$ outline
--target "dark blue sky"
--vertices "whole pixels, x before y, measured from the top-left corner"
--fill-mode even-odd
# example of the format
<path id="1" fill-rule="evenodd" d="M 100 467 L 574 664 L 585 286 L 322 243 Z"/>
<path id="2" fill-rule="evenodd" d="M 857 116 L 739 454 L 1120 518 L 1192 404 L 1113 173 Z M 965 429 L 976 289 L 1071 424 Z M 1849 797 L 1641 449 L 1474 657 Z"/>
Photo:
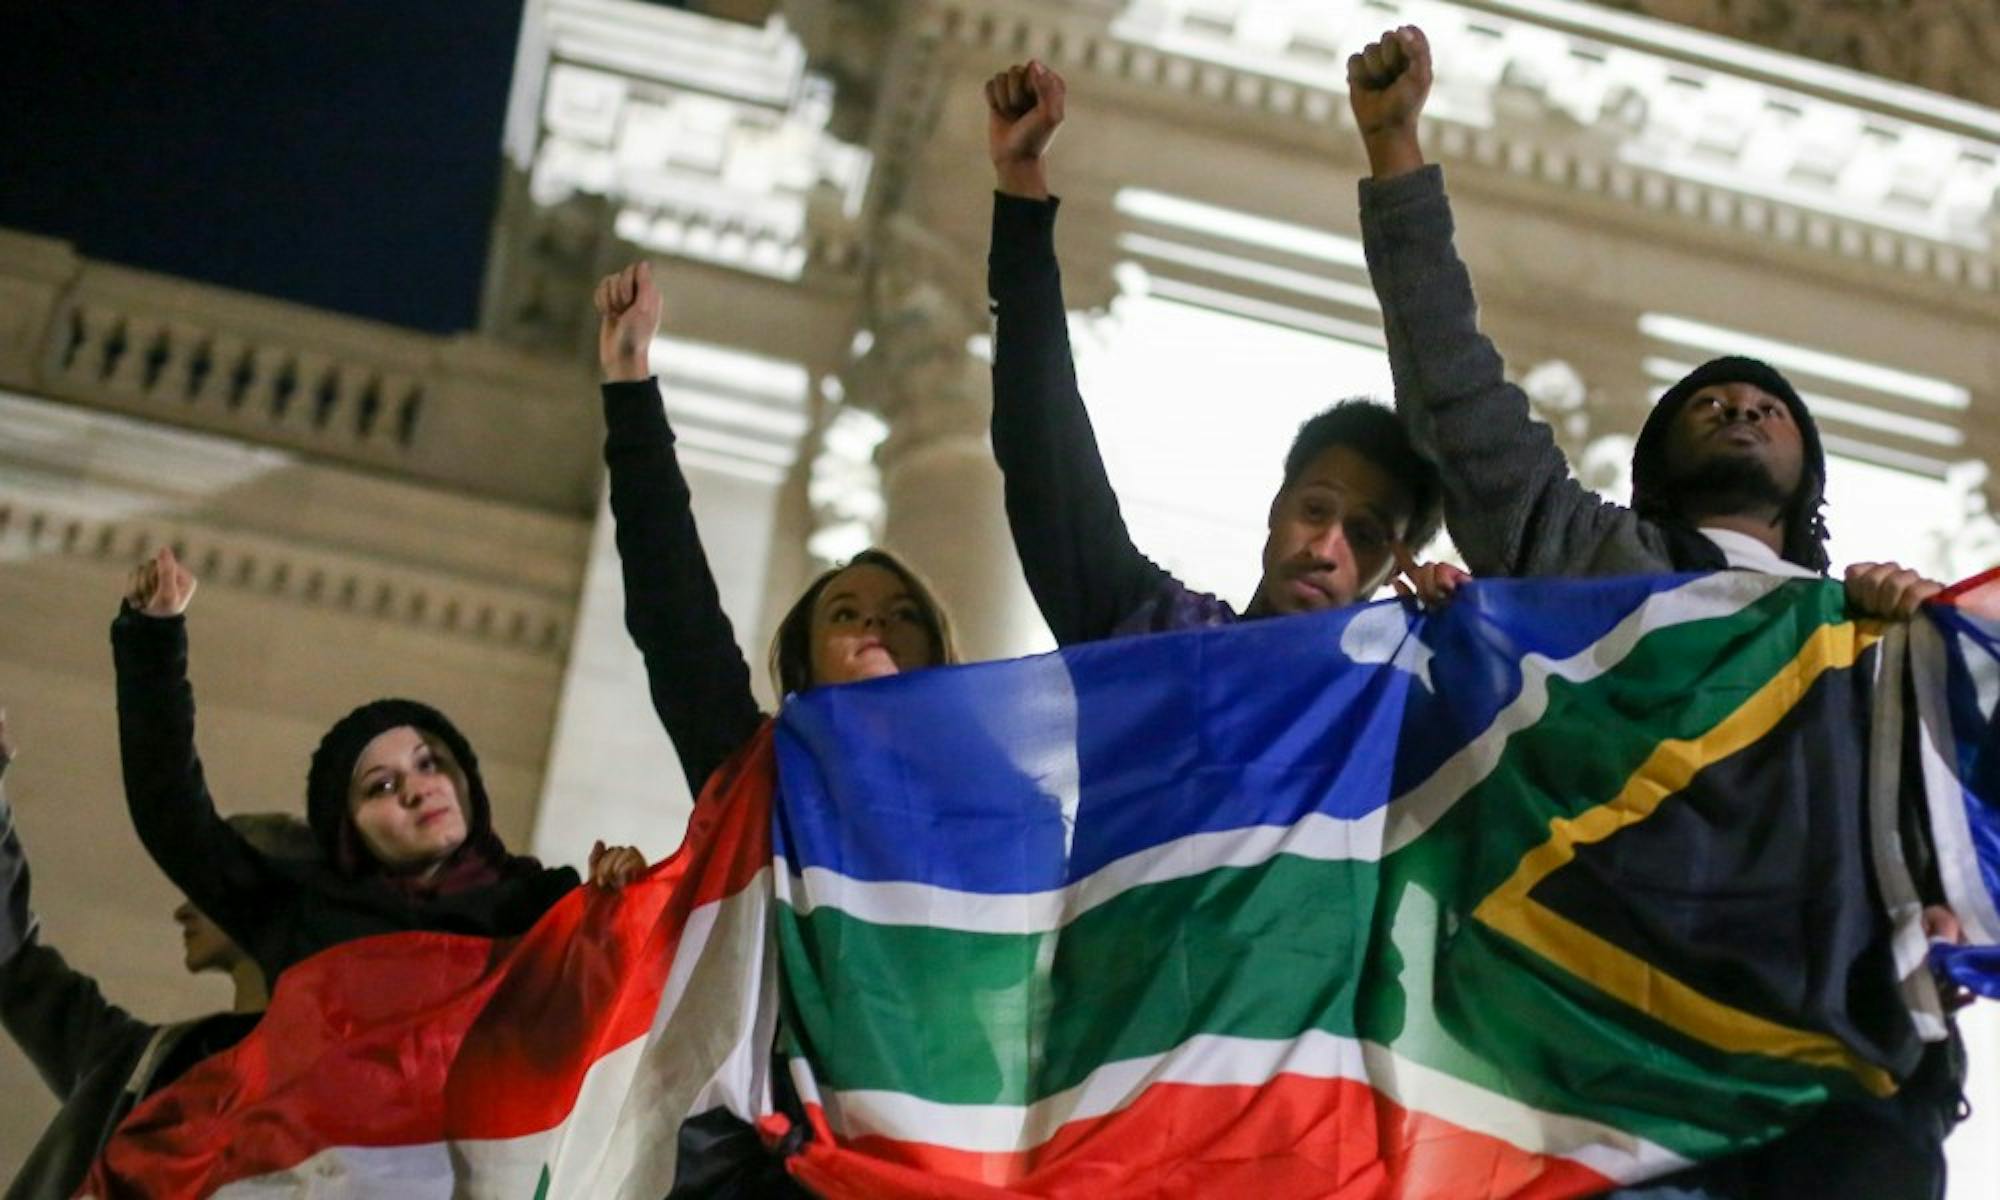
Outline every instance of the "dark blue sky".
<path id="1" fill-rule="evenodd" d="M 132 0 L 0 0 L 0 224 L 70 239 L 87 255 L 442 333 L 473 327 L 501 171 L 500 140 L 522 0 Z"/>

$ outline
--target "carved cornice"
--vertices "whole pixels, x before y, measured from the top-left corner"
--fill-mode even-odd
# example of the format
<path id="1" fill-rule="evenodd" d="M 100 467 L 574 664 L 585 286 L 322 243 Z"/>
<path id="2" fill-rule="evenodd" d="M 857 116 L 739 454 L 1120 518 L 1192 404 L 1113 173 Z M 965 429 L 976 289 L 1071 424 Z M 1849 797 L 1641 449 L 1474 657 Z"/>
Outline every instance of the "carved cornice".
<path id="1" fill-rule="evenodd" d="M 166 517 L 140 516 L 113 518 L 0 496 L 0 563 L 51 555 L 94 561 L 122 568 L 167 545 L 194 570 L 204 589 L 248 593 L 264 599 L 333 611 L 544 659 L 561 661 L 567 653 L 571 609 L 565 602 L 335 552 L 304 549 L 290 541 L 203 526 Z"/>
<path id="2" fill-rule="evenodd" d="M 796 280 L 812 265 L 839 271 L 853 255 L 850 226 L 860 213 L 871 167 L 870 154 L 828 132 L 834 101 L 832 83 L 807 69 L 805 47 L 778 16 L 758 28 L 629 0 L 551 0 L 528 15 L 545 23 L 545 61 L 532 89 L 539 102 L 532 142 L 528 198 L 535 208 L 552 208 L 579 194 L 605 197 L 617 236 L 636 247 L 784 280 Z"/>
<path id="3" fill-rule="evenodd" d="M 1993 107 L 2000 107 L 2000 15 L 1989 0 L 1740 0 L 1592 0 L 1597 4 L 1686 26 L 1786 53 L 1862 72 Z"/>
<path id="4" fill-rule="evenodd" d="M 1262 0 L 1133 0 L 1113 22 L 1088 19 L 1067 6 L 987 0 L 934 0 L 943 35 L 995 62 L 1036 55 L 1180 102 L 1249 115 L 1264 129 L 1318 145 L 1328 127 L 1346 123 L 1344 58 L 1389 25 L 1412 20 L 1425 26 L 1445 63 L 1426 118 L 1427 144 L 1440 160 L 1470 165 L 1529 186 L 1592 196 L 1643 213 L 1885 272 L 1953 294 L 1996 290 L 1995 215 L 2000 186 L 2000 113 L 1742 47 L 1718 38 L 1555 0 L 1411 0 L 1388 6 L 1305 7 Z M 1580 12 L 1617 25 L 1615 39 L 1568 24 Z M 1753 59 L 1759 74 L 1725 69 L 1732 60 Z"/>

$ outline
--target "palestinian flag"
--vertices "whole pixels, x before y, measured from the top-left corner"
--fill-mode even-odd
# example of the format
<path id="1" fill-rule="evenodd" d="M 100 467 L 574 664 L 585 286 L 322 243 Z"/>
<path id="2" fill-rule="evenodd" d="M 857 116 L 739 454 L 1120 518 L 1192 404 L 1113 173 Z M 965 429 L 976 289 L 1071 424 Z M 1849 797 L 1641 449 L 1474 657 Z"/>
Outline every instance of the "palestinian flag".
<path id="1" fill-rule="evenodd" d="M 553 1197 L 659 1198 L 713 1164 L 682 1160 L 685 1147 L 712 1153 L 717 1115 L 752 1118 L 767 1110 L 776 996 L 769 933 L 773 761 L 769 727 L 703 793 L 681 851 L 620 892 L 579 887 L 515 942 L 427 933 L 385 935 L 335 946 L 284 973 L 265 1017 L 247 1038 L 138 1106 L 112 1139 L 81 1194 L 99 1197 Z"/>
<path id="2" fill-rule="evenodd" d="M 778 920 L 789 1064 L 817 1135 L 792 1162 L 795 1176 L 829 1197 L 1580 1196 L 1765 1142 L 1830 1100 L 1890 1093 L 1940 1025 L 1907 870 L 1895 855 L 1900 735 L 1871 701 L 1889 669 L 1881 624 L 1847 621 L 1840 586 L 1727 571 L 1707 577 L 1473 585 L 1437 616 L 1390 605 L 1076 648 L 1041 659 L 920 674 L 795 698 L 779 725 Z"/>

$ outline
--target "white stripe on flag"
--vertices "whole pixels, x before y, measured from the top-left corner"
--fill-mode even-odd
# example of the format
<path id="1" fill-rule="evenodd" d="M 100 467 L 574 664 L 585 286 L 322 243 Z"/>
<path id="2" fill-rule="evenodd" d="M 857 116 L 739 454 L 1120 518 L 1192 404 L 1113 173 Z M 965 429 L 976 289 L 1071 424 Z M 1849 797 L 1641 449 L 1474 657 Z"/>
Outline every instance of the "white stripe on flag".
<path id="1" fill-rule="evenodd" d="M 1496 767 L 1512 735 L 1536 723 L 1546 711 L 1550 678 L 1582 683 L 1615 669 L 1647 634 L 1675 625 L 1727 616 L 1767 596 L 1787 581 L 1780 576 L 1724 570 L 1651 595 L 1597 642 L 1562 661 L 1531 654 L 1522 661 L 1522 690 L 1483 731 L 1424 781 L 1384 808 L 1350 820 L 1312 813 L 1291 826 L 1263 825 L 1189 835 L 1121 858 L 1065 888 L 1023 893 L 975 893 L 917 883 L 856 880 L 823 867 L 807 867 L 802 874 L 779 858 L 776 897 L 802 916 L 826 907 L 878 925 L 918 925 L 965 932 L 1018 935 L 1048 932 L 1063 926 L 1127 890 L 1193 876 L 1218 868 L 1259 866 L 1282 854 L 1320 861 L 1373 861 L 1410 843 L 1444 816 L 1454 803 Z"/>
<path id="2" fill-rule="evenodd" d="M 454 1195 L 454 1174 L 450 1154 L 443 1143 L 389 1147 L 333 1147 L 319 1152 L 289 1170 L 227 1184 L 212 1193 L 216 1200 L 293 1200 L 301 1195 L 323 1200 L 386 1200 L 392 1196 L 412 1200 L 450 1200 Z M 532 1183 L 526 1194 L 532 1196 Z"/>
<path id="3" fill-rule="evenodd" d="M 2000 906 L 1984 885 L 1965 807 L 1964 787 L 1956 772 L 1956 744 L 1948 707 L 1946 659 L 1947 649 L 1942 631 L 1929 619 L 1911 621 L 1912 668 L 1920 722 L 1919 746 L 1926 796 L 1940 877 L 1950 904 L 1972 944 L 1992 945 L 2000 942 Z M 1986 662 L 1968 661 L 1967 666 L 1977 672 L 1991 672 L 1996 666 L 1989 658 Z"/>
<path id="4" fill-rule="evenodd" d="M 1374 861 L 1381 842 L 1382 812 L 1378 810 L 1354 821 L 1312 813 L 1292 826 L 1253 826 L 1191 835 L 1129 855 L 1064 888 L 1027 893 L 996 894 L 965 892 L 918 883 L 859 881 L 824 868 L 808 867 L 801 876 L 779 859 L 778 899 L 802 915 L 826 907 L 878 925 L 914 925 L 977 933 L 1030 934 L 1056 930 L 1129 889 L 1195 876 L 1219 868 L 1259 866 L 1282 854 L 1320 861 Z"/>
<path id="5" fill-rule="evenodd" d="M 466 1140 L 390 1147 L 328 1147 L 289 1170 L 234 1182 L 215 1194 L 240 1200 L 305 1194 L 342 1200 L 464 1197 L 512 1200 L 534 1196 L 545 1166 L 550 1172 L 549 1197 L 658 1199 L 674 1182 L 680 1125 L 688 1117 L 720 1105 L 751 1122 L 771 1110 L 769 1071 L 777 1011 L 775 945 L 768 933 L 772 871 L 767 866 L 742 890 L 693 910 L 685 926 L 648 1035 L 604 1054 L 587 1069 L 572 1108 L 556 1127 L 515 1138 Z"/>
<path id="6" fill-rule="evenodd" d="M 1760 600 L 1788 581 L 1784 577 L 1731 569 L 1701 576 L 1675 588 L 1652 594 L 1596 642 L 1564 660 L 1552 660 L 1535 653 L 1521 659 L 1521 686 L 1518 695 L 1497 714 L 1488 727 L 1451 756 L 1435 773 L 1391 803 L 1382 853 L 1386 855 L 1408 846 L 1440 820 L 1469 791 L 1496 768 L 1512 735 L 1535 724 L 1546 712 L 1551 677 L 1582 684 L 1609 672 L 1625 659 L 1647 634 L 1675 625 L 1730 615 Z"/>

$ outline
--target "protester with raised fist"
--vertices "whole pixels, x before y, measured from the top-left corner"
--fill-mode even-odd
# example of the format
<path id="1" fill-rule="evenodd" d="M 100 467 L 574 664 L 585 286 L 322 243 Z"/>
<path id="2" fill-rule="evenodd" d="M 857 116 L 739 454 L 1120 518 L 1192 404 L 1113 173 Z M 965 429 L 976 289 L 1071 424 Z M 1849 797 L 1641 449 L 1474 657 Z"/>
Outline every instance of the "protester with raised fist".
<path id="1" fill-rule="evenodd" d="M 441 712 L 417 700 L 385 699 L 364 704 L 335 723 L 312 756 L 307 779 L 307 818 L 323 857 L 312 864 L 281 862 L 260 851 L 217 814 L 195 746 L 193 692 L 187 676 L 186 612 L 197 581 L 170 549 L 163 548 L 134 571 L 120 612 L 112 627 L 122 764 L 129 809 L 142 842 L 167 875 L 274 979 L 291 964 L 333 944 L 377 933 L 422 929 L 498 937 L 519 935 L 580 881 L 577 872 L 511 853 L 493 829 L 490 803 L 471 743 Z M 592 855 L 592 882 L 614 887 L 633 878 L 644 863 L 633 852 L 600 849 Z"/>
<path id="2" fill-rule="evenodd" d="M 1053 236 L 1058 203 L 1048 187 L 1047 152 L 1066 115 L 1066 89 L 1061 75 L 1037 61 L 999 72 L 986 85 L 989 153 L 997 176 L 988 282 L 995 322 L 992 441 L 1005 478 L 1006 508 L 1028 584 L 1059 643 L 1066 645 L 1119 635 L 1232 622 L 1240 616 L 1225 600 L 1187 588 L 1135 548 L 1112 492 L 1075 376 Z M 1285 456 L 1282 483 L 1269 506 L 1260 580 L 1242 618 L 1323 610 L 1367 599 L 1405 563 L 1416 592 L 1429 603 L 1443 600 L 1466 576 L 1446 563 L 1419 568 L 1408 559 L 1428 543 L 1440 522 L 1436 471 L 1415 451 L 1387 408 L 1373 401 L 1350 398 L 1306 421 Z"/>
<path id="3" fill-rule="evenodd" d="M 1713 359 L 1667 390 L 1652 410 L 1634 450 L 1634 503 L 1624 507 L 1592 493 L 1573 478 L 1549 428 L 1533 420 L 1525 393 L 1507 381 L 1497 349 L 1479 332 L 1472 282 L 1453 245 L 1453 222 L 1440 168 L 1424 164 L 1419 121 L 1433 80 L 1429 45 L 1421 31 L 1408 25 L 1385 34 L 1348 60 L 1348 94 L 1371 174 L 1360 185 L 1361 228 L 1373 285 L 1380 300 L 1400 419 L 1441 471 L 1447 529 L 1474 573 L 1498 576 L 1582 576 L 1733 569 L 1818 579 L 1827 571 L 1824 454 L 1814 421 L 1792 383 L 1768 364 L 1739 356 Z M 1964 1058 L 1955 1038 L 1930 1045 L 1913 1075 L 1890 1101 L 1828 1104 L 1809 1124 L 1763 1149 L 1615 1193 L 1620 1197 L 1942 1196 L 1942 1139 L 1958 1115 Z M 1879 617 L 1906 618 L 1939 586 L 1893 564 L 1859 564 L 1846 573 L 1849 610 Z M 1948 910 L 1935 906 L 1924 915 L 1928 926 L 1953 926 Z M 1884 940 L 1878 906 L 1867 904 Z"/>
<path id="4" fill-rule="evenodd" d="M 0 1021 L 61 1103 L 57 1114 L 19 1167 L 5 1195 L 10 1200 L 72 1195 L 107 1139 L 136 1103 L 179 1078 L 192 1065 L 235 1044 L 255 1025 L 269 999 L 265 974 L 231 939 L 190 902 L 183 901 L 171 914 L 180 929 L 181 955 L 187 972 L 228 974 L 235 992 L 229 1010 L 163 1025 L 143 1021 L 106 998 L 94 979 L 73 967 L 57 949 L 45 943 L 31 900 L 29 867 L 4 789 L 0 789 Z M 264 854 L 282 861 L 310 861 L 317 853 L 309 829 L 296 817 L 268 812 L 230 817 L 231 827 Z M 14 753 L 5 712 L 0 710 L 0 776 Z"/>
<path id="5" fill-rule="evenodd" d="M 1525 394 L 1506 380 L 1498 352 L 1479 332 L 1470 278 L 1452 246 L 1452 220 L 1440 169 L 1424 164 L 1418 122 L 1433 79 L 1429 47 L 1421 31 L 1407 26 L 1388 33 L 1349 60 L 1349 96 L 1372 174 L 1361 186 L 1362 227 L 1372 280 L 1382 305 L 1400 416 L 1442 472 L 1447 528 L 1474 573 L 1485 575 L 1593 575 L 1734 567 L 1802 577 L 1822 577 L 1828 567 L 1824 518 L 1825 457 L 1816 425 L 1799 394 L 1781 373 L 1762 362 L 1732 355 L 1707 362 L 1662 394 L 1634 447 L 1632 507 L 1608 502 L 1577 483 L 1547 427 L 1531 419 Z M 1848 568 L 1846 589 L 1857 614 L 1906 618 L 1940 586 L 1894 564 L 1867 563 Z"/>
<path id="6" fill-rule="evenodd" d="M 595 292 L 611 506 L 624 579 L 626 626 L 644 659 L 654 706 L 679 756 L 691 790 L 698 798 L 714 772 L 749 742 L 765 719 L 752 692 L 751 673 L 721 603 L 692 513 L 691 497 L 647 354 L 661 323 L 662 299 L 643 260 L 601 280 Z M 872 548 L 814 580 L 782 619 L 769 656 L 773 681 L 779 697 L 818 686 L 851 682 L 957 661 L 948 618 L 923 581 L 900 558 Z"/>

